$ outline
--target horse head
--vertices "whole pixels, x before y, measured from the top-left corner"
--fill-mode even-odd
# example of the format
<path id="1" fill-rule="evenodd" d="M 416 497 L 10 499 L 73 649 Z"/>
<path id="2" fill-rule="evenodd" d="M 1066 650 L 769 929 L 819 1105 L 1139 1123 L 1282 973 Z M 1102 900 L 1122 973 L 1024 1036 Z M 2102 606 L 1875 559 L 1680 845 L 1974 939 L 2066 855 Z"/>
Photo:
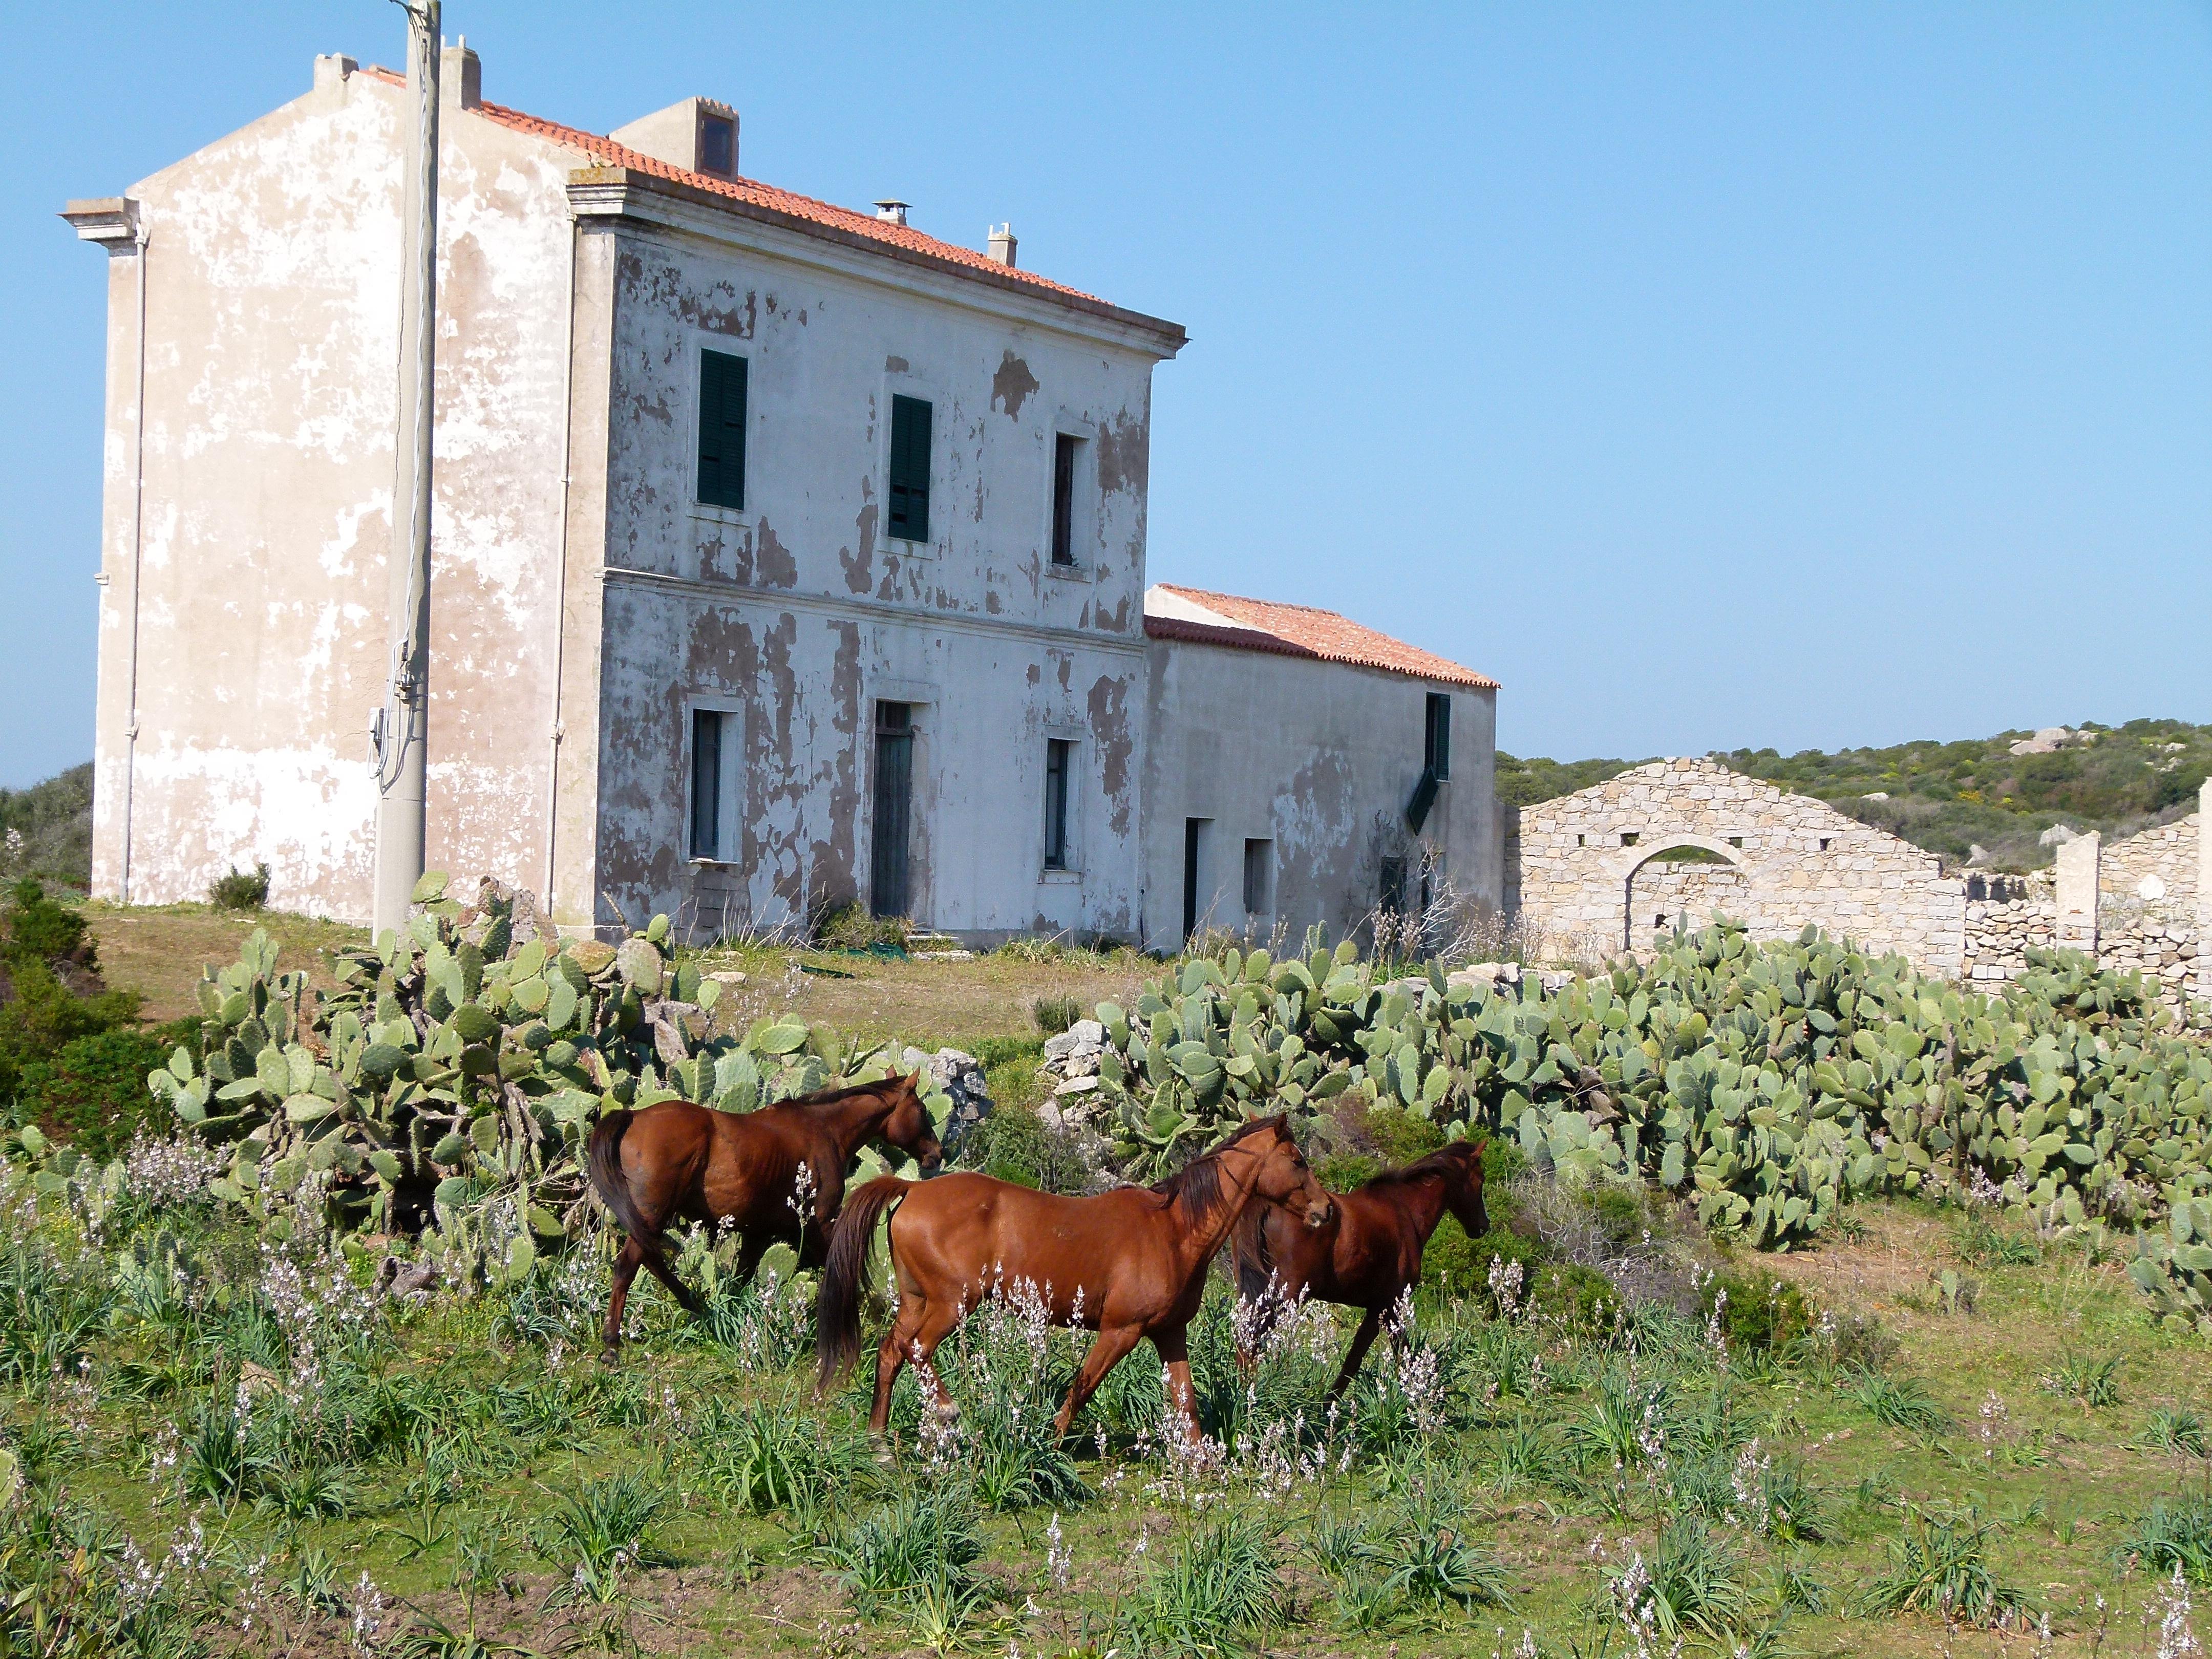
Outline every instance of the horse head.
<path id="1" fill-rule="evenodd" d="M 942 1165 L 942 1150 L 921 1093 L 921 1073 L 918 1071 L 890 1085 L 895 1090 L 892 1108 L 879 1133 L 883 1139 L 915 1159 L 925 1171 L 934 1172 Z"/>
<path id="2" fill-rule="evenodd" d="M 1267 1121 L 1269 1134 L 1254 1137 L 1262 1161 L 1253 1192 L 1255 1198 L 1279 1203 L 1293 1213 L 1301 1214 L 1308 1229 L 1324 1227 L 1334 1217 L 1335 1206 L 1329 1194 L 1321 1187 L 1310 1166 L 1289 1131 L 1286 1117 L 1279 1115 Z"/>
<path id="3" fill-rule="evenodd" d="M 1444 1150 L 1456 1157 L 1445 1188 L 1447 1205 L 1470 1237 L 1480 1237 L 1490 1230 L 1484 1197 L 1485 1169 L 1482 1157 L 1487 1142 L 1469 1138 L 1452 1144 Z"/>

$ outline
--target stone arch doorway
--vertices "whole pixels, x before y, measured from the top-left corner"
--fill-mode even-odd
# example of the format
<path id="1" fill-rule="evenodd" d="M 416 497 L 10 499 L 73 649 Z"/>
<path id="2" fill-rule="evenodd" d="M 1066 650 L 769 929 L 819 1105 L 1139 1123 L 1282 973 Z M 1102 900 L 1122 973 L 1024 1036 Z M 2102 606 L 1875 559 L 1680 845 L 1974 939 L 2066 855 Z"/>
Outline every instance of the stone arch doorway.
<path id="1" fill-rule="evenodd" d="M 1639 955 L 1654 950 L 1679 927 L 1694 928 L 1717 908 L 1735 918 L 1747 915 L 1749 883 L 1735 850 L 1701 836 L 1665 836 L 1649 848 L 1638 847 L 1633 862 L 1624 861 L 1622 949 Z"/>

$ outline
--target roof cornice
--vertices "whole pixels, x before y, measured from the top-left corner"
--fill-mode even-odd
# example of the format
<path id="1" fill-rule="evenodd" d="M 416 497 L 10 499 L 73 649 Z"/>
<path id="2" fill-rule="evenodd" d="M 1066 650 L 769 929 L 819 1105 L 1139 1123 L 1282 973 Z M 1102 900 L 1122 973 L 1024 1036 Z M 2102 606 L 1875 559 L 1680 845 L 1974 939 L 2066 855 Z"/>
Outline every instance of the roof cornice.
<path id="1" fill-rule="evenodd" d="M 1182 326 L 1100 301 L 861 235 L 789 212 L 628 167 L 605 165 L 572 172 L 567 192 L 579 222 L 623 220 L 808 263 L 848 276 L 908 289 L 925 287 L 936 298 L 1061 330 L 1163 359 L 1174 357 L 1188 339 Z M 894 281 L 887 266 L 897 268 L 903 280 Z"/>
<path id="2" fill-rule="evenodd" d="M 74 227 L 80 240 L 103 245 L 111 254 L 135 252 L 140 245 L 138 202 L 131 197 L 70 200 L 59 216 Z"/>

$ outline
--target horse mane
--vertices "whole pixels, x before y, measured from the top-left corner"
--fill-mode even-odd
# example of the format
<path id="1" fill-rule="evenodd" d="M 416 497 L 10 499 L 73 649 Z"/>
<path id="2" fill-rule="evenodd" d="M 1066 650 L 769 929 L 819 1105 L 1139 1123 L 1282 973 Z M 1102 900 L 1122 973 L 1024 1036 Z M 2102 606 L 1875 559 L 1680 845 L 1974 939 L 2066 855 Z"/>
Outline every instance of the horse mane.
<path id="1" fill-rule="evenodd" d="M 1363 1191 L 1413 1182 L 1437 1175 L 1449 1176 L 1461 1172 L 1454 1168 L 1464 1160 L 1470 1160 L 1480 1142 L 1466 1139 L 1452 1142 L 1402 1168 L 1382 1171 L 1363 1185 Z"/>
<path id="2" fill-rule="evenodd" d="M 872 1082 L 846 1085 L 788 1097 L 770 1104 L 779 1107 L 813 1107 L 837 1104 L 860 1095 L 882 1095 L 908 1083 L 908 1074 L 895 1073 L 889 1077 Z"/>
<path id="3" fill-rule="evenodd" d="M 1162 1198 L 1164 1208 L 1181 1200 L 1194 1213 L 1209 1209 L 1220 1200 L 1221 1189 L 1218 1160 L 1220 1154 L 1263 1128 L 1280 1127 L 1285 1120 L 1279 1116 L 1249 1121 L 1221 1143 L 1176 1173 L 1152 1185 L 1148 1190 Z"/>

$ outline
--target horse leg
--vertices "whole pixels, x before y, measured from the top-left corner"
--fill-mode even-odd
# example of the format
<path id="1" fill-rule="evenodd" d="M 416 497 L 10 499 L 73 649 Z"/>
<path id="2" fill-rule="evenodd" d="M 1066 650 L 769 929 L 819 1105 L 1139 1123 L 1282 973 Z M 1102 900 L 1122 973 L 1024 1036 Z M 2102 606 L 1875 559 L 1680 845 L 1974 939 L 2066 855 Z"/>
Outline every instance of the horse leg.
<path id="1" fill-rule="evenodd" d="M 603 1326 L 602 1360 L 613 1364 L 619 1354 L 621 1325 L 629 1291 L 638 1269 L 645 1259 L 645 1252 L 635 1238 L 626 1238 L 614 1265 L 611 1297 Z"/>
<path id="2" fill-rule="evenodd" d="M 704 1317 L 704 1307 L 678 1278 L 662 1254 L 659 1239 L 657 1237 L 641 1245 L 642 1264 L 670 1292 L 687 1312 L 696 1317 Z"/>
<path id="3" fill-rule="evenodd" d="M 875 1386 L 868 1425 L 870 1436 L 880 1438 L 886 1430 L 892 1389 L 898 1374 L 906 1363 L 910 1348 L 922 1324 L 926 1305 L 918 1294 L 902 1294 L 896 1318 L 879 1344 Z"/>
<path id="4" fill-rule="evenodd" d="M 1066 1401 L 1054 1418 L 1055 1437 L 1065 1438 L 1074 1416 L 1092 1395 L 1112 1367 L 1132 1351 L 1145 1334 L 1140 1326 L 1102 1327 L 1078 1372 Z"/>
<path id="5" fill-rule="evenodd" d="M 1378 1308 L 1370 1308 L 1365 1313 L 1353 1337 L 1332 1389 L 1332 1397 L 1341 1397 L 1346 1390 L 1378 1332 L 1382 1313 Z"/>
<path id="6" fill-rule="evenodd" d="M 1152 1340 L 1164 1364 L 1170 1407 L 1179 1407 L 1185 1421 L 1187 1443 L 1195 1447 L 1203 1437 L 1195 1407 L 1194 1389 L 1188 1364 L 1186 1330 L 1155 1331 Z"/>

